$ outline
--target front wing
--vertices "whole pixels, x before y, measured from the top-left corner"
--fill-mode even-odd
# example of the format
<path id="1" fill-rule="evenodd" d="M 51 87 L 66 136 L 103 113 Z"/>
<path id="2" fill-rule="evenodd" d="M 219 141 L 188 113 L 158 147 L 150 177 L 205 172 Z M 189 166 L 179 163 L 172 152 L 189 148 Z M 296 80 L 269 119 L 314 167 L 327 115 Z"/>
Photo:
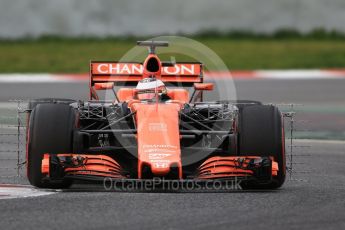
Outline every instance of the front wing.
<path id="1" fill-rule="evenodd" d="M 91 181 L 103 181 L 108 179 L 113 180 L 127 181 L 132 180 L 140 180 L 140 178 L 131 178 L 129 172 L 115 160 L 109 156 L 103 155 L 77 154 L 67 154 L 44 154 L 41 171 L 46 180 L 52 181 L 66 178 Z M 212 180 L 230 180 L 239 179 L 243 181 L 255 180 L 261 183 L 267 183 L 271 181 L 272 177 L 277 175 L 278 171 L 278 164 L 272 157 L 244 156 L 218 156 L 209 158 L 198 167 L 193 174 L 187 176 L 182 180 L 174 180 L 182 183 L 186 180 L 191 181 L 200 182 Z"/>

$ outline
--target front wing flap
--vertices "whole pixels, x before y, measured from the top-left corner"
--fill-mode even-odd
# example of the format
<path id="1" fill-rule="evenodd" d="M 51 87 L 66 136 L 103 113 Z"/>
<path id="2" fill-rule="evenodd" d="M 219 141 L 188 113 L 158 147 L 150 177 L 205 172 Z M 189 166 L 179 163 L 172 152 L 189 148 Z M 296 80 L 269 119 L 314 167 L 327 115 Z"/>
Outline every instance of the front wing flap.
<path id="1" fill-rule="evenodd" d="M 117 162 L 112 158 L 108 156 L 102 155 L 71 154 L 44 154 L 42 161 L 42 166 L 41 170 L 42 174 L 51 179 L 60 179 L 66 176 L 88 176 L 107 177 L 111 178 L 116 179 L 126 178 L 126 173 L 118 162 Z"/>
<path id="2" fill-rule="evenodd" d="M 247 156 L 240 157 L 238 156 L 216 156 L 208 159 L 198 168 L 197 177 L 199 179 L 220 179 L 232 177 L 237 177 L 254 178 L 258 180 L 266 181 L 271 180 L 272 176 L 276 176 L 278 172 L 278 163 L 269 157 Z"/>

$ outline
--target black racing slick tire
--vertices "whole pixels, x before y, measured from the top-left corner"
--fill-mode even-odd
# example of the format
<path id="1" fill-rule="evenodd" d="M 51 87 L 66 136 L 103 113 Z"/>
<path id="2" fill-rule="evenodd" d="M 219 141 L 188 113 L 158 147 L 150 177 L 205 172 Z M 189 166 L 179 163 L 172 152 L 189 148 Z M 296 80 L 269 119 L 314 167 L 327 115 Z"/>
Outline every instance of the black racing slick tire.
<path id="1" fill-rule="evenodd" d="M 34 99 L 30 100 L 28 104 L 28 108 L 29 110 L 33 110 L 38 104 L 70 104 L 76 101 L 72 99 L 54 98 L 41 98 L 39 99 Z"/>
<path id="2" fill-rule="evenodd" d="M 253 105 L 249 106 L 245 106 L 240 112 L 239 121 L 239 155 L 242 156 L 248 155 L 263 156 L 273 156 L 274 160 L 278 162 L 279 171 L 277 176 L 273 176 L 271 181 L 268 183 L 260 184 L 254 181 L 247 182 L 240 185 L 245 189 L 276 189 L 282 186 L 285 180 L 286 175 L 285 154 L 284 126 L 281 113 L 278 108 L 272 105 Z"/>
<path id="3" fill-rule="evenodd" d="M 71 181 L 65 180 L 51 182 L 44 180 L 44 177 L 41 172 L 41 169 L 43 154 L 48 153 L 52 154 L 63 153 L 72 153 L 73 149 L 73 132 L 75 125 L 75 112 L 73 108 L 65 104 L 38 104 L 31 113 L 30 118 L 28 136 L 27 170 L 28 178 L 31 185 L 41 188 L 66 188 L 71 185 Z"/>

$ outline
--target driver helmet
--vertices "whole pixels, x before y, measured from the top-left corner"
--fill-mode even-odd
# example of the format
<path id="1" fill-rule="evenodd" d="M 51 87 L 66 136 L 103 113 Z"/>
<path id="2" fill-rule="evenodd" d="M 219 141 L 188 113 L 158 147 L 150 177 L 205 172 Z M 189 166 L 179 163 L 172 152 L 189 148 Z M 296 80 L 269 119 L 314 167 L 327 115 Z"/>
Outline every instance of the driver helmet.
<path id="1" fill-rule="evenodd" d="M 137 94 L 137 98 L 140 100 L 151 100 L 155 98 L 157 92 L 159 95 L 167 92 L 166 87 L 164 83 L 160 80 L 155 78 L 145 78 L 141 80 L 140 80 L 137 85 L 136 88 Z"/>

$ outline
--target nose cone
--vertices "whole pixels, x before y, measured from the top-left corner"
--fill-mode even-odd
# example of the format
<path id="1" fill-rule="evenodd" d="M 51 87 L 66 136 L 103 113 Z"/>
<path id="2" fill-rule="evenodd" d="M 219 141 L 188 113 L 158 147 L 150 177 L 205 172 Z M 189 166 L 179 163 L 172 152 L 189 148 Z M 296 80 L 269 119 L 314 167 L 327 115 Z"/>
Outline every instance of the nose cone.
<path id="1" fill-rule="evenodd" d="M 150 169 L 154 177 L 155 176 L 164 176 L 168 174 L 173 166 L 178 169 L 178 177 L 182 179 L 182 169 L 179 128 L 179 116 L 178 111 L 180 110 L 180 106 L 176 104 L 144 104 L 138 103 L 132 105 L 132 110 L 136 112 L 137 137 L 138 145 L 138 177 L 141 178 L 146 176 L 142 174 L 143 165 L 147 165 Z"/>

